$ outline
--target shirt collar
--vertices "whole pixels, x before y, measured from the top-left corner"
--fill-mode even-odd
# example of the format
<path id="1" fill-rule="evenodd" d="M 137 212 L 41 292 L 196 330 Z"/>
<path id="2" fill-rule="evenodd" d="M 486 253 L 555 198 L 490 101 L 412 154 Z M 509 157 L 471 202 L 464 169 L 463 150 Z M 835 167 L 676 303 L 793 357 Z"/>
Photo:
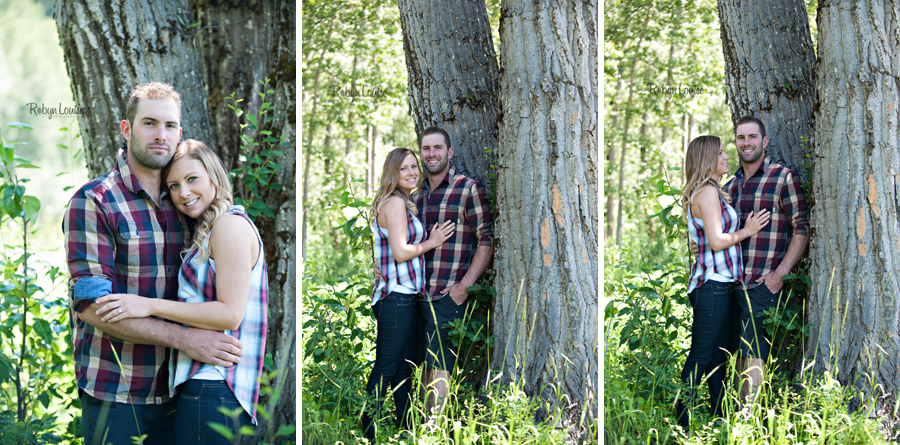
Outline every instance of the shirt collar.
<path id="1" fill-rule="evenodd" d="M 129 191 L 135 194 L 139 194 L 139 192 L 144 190 L 137 177 L 132 173 L 126 160 L 128 155 L 127 146 L 124 146 L 119 148 L 117 156 L 116 165 L 123 183 Z M 164 197 L 168 195 L 168 190 L 163 183 L 160 186 L 160 201 Z"/>
<path id="2" fill-rule="evenodd" d="M 766 155 L 763 161 L 755 172 L 749 176 L 751 177 L 755 176 L 760 170 L 764 173 L 768 173 L 771 167 L 772 162 L 770 156 Z M 744 170 L 742 164 L 740 164 L 737 169 L 735 173 L 735 177 L 739 179 L 743 180 L 744 176 Z"/>
<path id="3" fill-rule="evenodd" d="M 456 172 L 455 167 L 450 166 L 448 173 L 444 178 L 441 183 L 439 183 L 437 188 L 444 184 L 448 184 L 452 183 L 453 178 L 456 176 Z M 426 190 L 430 188 L 430 182 L 426 179 L 423 184 L 423 190 Z"/>

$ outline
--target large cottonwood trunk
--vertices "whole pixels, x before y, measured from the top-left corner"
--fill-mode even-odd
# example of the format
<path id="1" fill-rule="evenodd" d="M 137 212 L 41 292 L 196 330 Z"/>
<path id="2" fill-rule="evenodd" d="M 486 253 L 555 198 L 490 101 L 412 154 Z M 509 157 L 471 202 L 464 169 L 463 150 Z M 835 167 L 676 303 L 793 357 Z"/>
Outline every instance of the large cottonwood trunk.
<path id="1" fill-rule="evenodd" d="M 278 149 L 284 154 L 278 160 L 281 169 L 270 182 L 283 185 L 281 190 L 270 190 L 264 198 L 268 206 L 276 210 L 276 218 L 260 218 L 259 230 L 264 239 L 269 278 L 268 327 L 266 352 L 272 354 L 280 372 L 273 387 L 280 388 L 279 398 L 268 422 L 261 421 L 261 425 L 267 429 L 266 442 L 275 443 L 272 435 L 280 425 L 294 425 L 296 421 L 296 299 L 297 290 L 296 195 L 297 108 L 296 99 L 296 3 L 292 1 L 278 1 L 272 14 L 272 37 L 265 77 L 271 79 L 269 87 L 276 92 L 265 97 L 274 105 L 274 119 L 262 127 L 272 132 L 271 137 L 283 139 Z M 245 444 L 258 443 L 260 438 L 244 439 Z M 269 396 L 259 402 L 270 405 Z"/>
<path id="2" fill-rule="evenodd" d="M 497 182 L 498 219 L 494 228 L 499 240 L 495 258 L 497 299 L 495 303 L 493 333 L 497 335 L 491 367 L 502 372 L 504 381 L 522 384 L 526 392 L 559 402 L 552 394 L 555 386 L 578 408 L 567 411 L 570 420 L 586 408 L 589 420 L 596 418 L 598 393 L 598 261 L 597 242 L 602 229 L 598 220 L 597 182 L 598 178 L 598 86 L 596 26 L 598 18 L 596 1 L 578 2 L 507 0 L 502 5 L 500 34 L 502 118 L 499 122 L 499 160 L 501 167 Z"/>
<path id="3" fill-rule="evenodd" d="M 408 75 L 410 113 L 420 140 L 423 129 L 436 125 L 449 133 L 455 153 L 450 162 L 459 172 L 489 185 L 488 176 L 497 146 L 497 121 L 500 101 L 498 94 L 498 65 L 492 42 L 490 26 L 484 1 L 474 0 L 441 1 L 436 0 L 398 0 Z"/>
<path id="4" fill-rule="evenodd" d="M 84 152 L 89 176 L 96 177 L 109 171 L 115 163 L 116 150 L 127 142 L 121 135 L 119 124 L 125 117 L 125 106 L 131 90 L 137 85 L 152 81 L 168 82 L 179 92 L 183 103 L 181 121 L 183 137 L 207 141 L 213 140 L 200 59 L 194 36 L 196 29 L 187 28 L 193 21 L 193 15 L 186 0 L 164 0 L 151 4 L 132 0 L 91 2 L 78 0 L 59 2 L 56 7 L 57 28 L 75 103 L 79 107 L 87 107 L 90 112 L 77 115 L 85 148 Z"/>
<path id="5" fill-rule="evenodd" d="M 233 93 L 236 100 L 243 100 L 238 106 L 248 114 L 257 114 L 261 103 L 258 93 L 263 92 L 263 85 L 258 81 L 266 78 L 272 44 L 272 23 L 277 0 L 221 0 L 215 1 L 189 0 L 198 24 L 196 35 L 197 48 L 201 57 L 206 94 L 217 151 L 228 169 L 237 167 L 237 158 L 240 146 L 240 129 L 239 120 L 228 106 L 235 104 L 225 99 Z"/>
<path id="6" fill-rule="evenodd" d="M 718 0 L 718 6 L 725 65 L 726 95 L 734 123 L 743 116 L 752 115 L 759 117 L 765 125 L 770 142 L 766 152 L 775 161 L 792 168 L 803 175 L 808 173 L 804 165 L 808 160 L 805 156 L 814 148 L 813 109 L 816 91 L 815 55 L 813 50 L 807 13 L 804 0 L 774 0 L 763 3 L 746 0 Z"/>
<path id="7" fill-rule="evenodd" d="M 866 403 L 882 396 L 881 407 L 893 408 L 900 380 L 900 336 L 900 220 L 898 216 L 900 159 L 898 109 L 900 94 L 896 73 L 900 72 L 900 31 L 897 20 L 898 1 L 837 1 L 820 7 L 818 14 L 818 47 L 820 58 L 817 83 L 820 104 L 816 114 L 816 161 L 812 176 L 812 188 L 816 203 L 812 208 L 811 223 L 815 230 L 810 248 L 812 287 L 808 312 L 812 330 L 807 344 L 806 361 L 816 360 L 815 372 L 834 372 L 839 380 L 863 388 Z M 869 412 L 878 406 L 869 402 Z"/>

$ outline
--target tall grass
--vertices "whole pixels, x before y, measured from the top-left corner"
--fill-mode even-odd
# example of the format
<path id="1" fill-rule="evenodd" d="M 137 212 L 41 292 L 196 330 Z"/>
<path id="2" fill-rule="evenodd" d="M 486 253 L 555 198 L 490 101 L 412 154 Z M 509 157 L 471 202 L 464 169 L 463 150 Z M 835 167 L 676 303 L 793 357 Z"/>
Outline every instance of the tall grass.
<path id="1" fill-rule="evenodd" d="M 444 409 L 438 416 L 428 412 L 425 403 L 429 390 L 422 380 L 422 368 L 414 367 L 411 386 L 410 431 L 401 431 L 394 426 L 392 394 L 387 394 L 381 412 L 382 418 L 377 420 L 376 443 L 391 444 L 451 444 L 455 445 L 494 444 L 548 444 L 595 443 L 599 430 L 599 419 L 587 411 L 590 405 L 585 403 L 580 412 L 566 413 L 564 408 L 571 405 L 571 400 L 556 383 L 547 384 L 535 394 L 551 394 L 548 398 L 526 394 L 522 380 L 504 384 L 504 375 L 489 371 L 484 384 L 474 385 L 466 381 L 462 364 L 458 363 L 451 374 Z M 363 437 L 361 415 L 372 403 L 364 392 L 368 371 L 367 360 L 339 360 L 339 354 L 330 354 L 325 349 L 348 350 L 346 343 L 362 338 L 362 352 L 374 350 L 374 336 L 359 333 L 354 337 L 346 326 L 332 321 L 330 334 L 323 332 L 321 323 L 309 323 L 310 332 L 305 338 L 322 338 L 330 343 L 307 346 L 304 350 L 320 349 L 317 361 L 315 354 L 308 354 L 304 359 L 302 422 L 302 443 L 307 444 L 365 444 L 372 443 Z M 362 313 L 365 309 L 347 292 L 342 308 L 357 308 Z M 310 308 L 327 309 L 325 301 L 306 294 Z M 568 364 L 563 364 L 557 371 L 558 383 L 568 371 Z M 367 320 L 362 325 L 374 332 L 374 322 Z M 332 312 L 339 319 L 346 317 L 346 310 Z M 585 388 L 589 395 L 597 394 L 595 388 Z M 460 351 L 461 358 L 467 356 L 467 351 Z M 367 294 L 358 297 L 365 303 Z M 370 354 L 358 354 L 371 358 Z"/>
<path id="2" fill-rule="evenodd" d="M 689 348 L 691 312 L 686 305 L 676 302 L 685 289 L 680 263 L 667 266 L 632 265 L 625 262 L 615 263 L 619 253 L 612 251 L 610 269 L 618 280 L 607 281 L 606 292 L 611 299 L 605 310 L 605 348 L 604 437 L 607 444 L 660 443 L 708 444 L 873 444 L 888 443 L 880 419 L 862 410 L 849 409 L 865 395 L 853 384 L 842 385 L 833 366 L 822 375 L 810 372 L 816 361 L 833 359 L 814 357 L 793 375 L 779 368 L 777 363 L 787 363 L 791 360 L 769 359 L 755 403 L 742 412 L 736 384 L 728 385 L 725 404 L 726 418 L 714 419 L 706 406 L 694 406 L 690 432 L 676 425 L 674 402 L 684 392 L 678 379 Z M 781 307 L 767 316 L 775 343 L 773 353 L 792 350 L 792 346 L 778 343 L 791 342 L 802 349 L 805 338 L 785 335 L 785 326 L 795 326 L 799 311 Z M 727 382 L 737 382 L 734 356 L 729 361 Z M 706 402 L 709 397 L 705 384 L 700 386 L 696 400 Z M 872 369 L 852 380 L 869 382 Z"/>

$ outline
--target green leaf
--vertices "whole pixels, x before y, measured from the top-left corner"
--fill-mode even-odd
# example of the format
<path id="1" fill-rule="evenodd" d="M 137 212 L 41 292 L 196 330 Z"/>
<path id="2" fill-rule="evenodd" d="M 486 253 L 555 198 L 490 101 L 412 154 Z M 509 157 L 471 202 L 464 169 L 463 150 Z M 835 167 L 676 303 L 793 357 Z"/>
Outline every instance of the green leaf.
<path id="1" fill-rule="evenodd" d="M 41 319 L 35 319 L 34 321 L 33 328 L 36 334 L 40 337 L 47 343 L 51 343 L 53 334 L 50 324 L 48 321 Z"/>
<path id="2" fill-rule="evenodd" d="M 292 435 L 294 434 L 296 430 L 296 426 L 292 425 L 280 425 L 277 430 L 276 433 L 276 437 L 281 436 L 287 436 Z"/>
<path id="3" fill-rule="evenodd" d="M 210 428 L 214 430 L 223 436 L 229 441 L 232 441 L 234 437 L 232 432 L 230 428 L 224 425 L 218 423 L 212 422 L 208 422 L 207 424 Z"/>
<path id="4" fill-rule="evenodd" d="M 22 201 L 24 211 L 26 212 L 25 219 L 29 221 L 34 221 L 37 219 L 39 211 L 41 207 L 41 204 L 37 197 L 31 196 L 25 196 Z"/>
<path id="5" fill-rule="evenodd" d="M 11 165 L 14 158 L 14 147 L 10 145 L 3 146 L 2 152 L 0 152 L 0 161 L 1 159 L 5 165 Z"/>
<path id="6" fill-rule="evenodd" d="M 11 128 L 16 128 L 29 130 L 33 130 L 34 128 L 30 125 L 25 123 L 19 122 L 9 122 L 5 124 L 5 125 Z"/>

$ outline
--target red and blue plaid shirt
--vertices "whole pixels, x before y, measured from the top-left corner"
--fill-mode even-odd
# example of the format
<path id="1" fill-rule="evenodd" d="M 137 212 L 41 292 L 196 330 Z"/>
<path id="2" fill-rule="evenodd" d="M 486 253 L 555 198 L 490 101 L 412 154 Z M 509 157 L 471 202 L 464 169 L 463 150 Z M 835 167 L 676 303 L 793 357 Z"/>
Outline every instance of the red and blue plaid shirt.
<path id="1" fill-rule="evenodd" d="M 125 160 L 127 152 L 118 158 L 113 170 L 81 187 L 69 202 L 62 225 L 66 241 L 66 254 L 69 271 L 70 325 L 72 333 L 77 386 L 96 399 L 131 404 L 160 404 L 169 400 L 168 350 L 161 346 L 130 343 L 114 337 L 81 320 L 78 314 L 98 298 L 111 293 L 128 293 L 150 298 L 176 299 L 181 252 L 189 232 L 183 217 L 178 213 L 165 190 L 161 192 L 158 205 L 154 203 L 131 172 Z M 121 368 L 112 352 L 113 348 L 122 364 Z"/>
<path id="2" fill-rule="evenodd" d="M 428 181 L 424 181 L 423 190 L 415 196 L 420 219 L 426 228 L 430 229 L 433 224 L 451 220 L 457 222 L 454 234 L 440 246 L 424 254 L 426 276 L 425 299 L 433 302 L 443 297 L 440 291 L 460 282 L 468 270 L 477 247 L 482 245 L 493 246 L 492 217 L 486 197 L 485 188 L 478 182 L 461 174 L 456 173 L 455 168 L 451 167 L 446 177 L 433 191 Z"/>
<path id="3" fill-rule="evenodd" d="M 756 280 L 777 268 L 783 259 L 793 235 L 807 235 L 809 228 L 807 208 L 798 175 L 791 169 L 771 161 L 767 155 L 758 170 L 745 180 L 743 167 L 739 167 L 734 176 L 723 188 L 732 198 L 732 202 L 743 224 L 751 210 L 755 215 L 764 209 L 770 210 L 771 218 L 768 224 L 757 234 L 746 239 L 741 243 L 744 262 L 744 284 L 747 289 L 751 289 L 759 285 Z"/>

